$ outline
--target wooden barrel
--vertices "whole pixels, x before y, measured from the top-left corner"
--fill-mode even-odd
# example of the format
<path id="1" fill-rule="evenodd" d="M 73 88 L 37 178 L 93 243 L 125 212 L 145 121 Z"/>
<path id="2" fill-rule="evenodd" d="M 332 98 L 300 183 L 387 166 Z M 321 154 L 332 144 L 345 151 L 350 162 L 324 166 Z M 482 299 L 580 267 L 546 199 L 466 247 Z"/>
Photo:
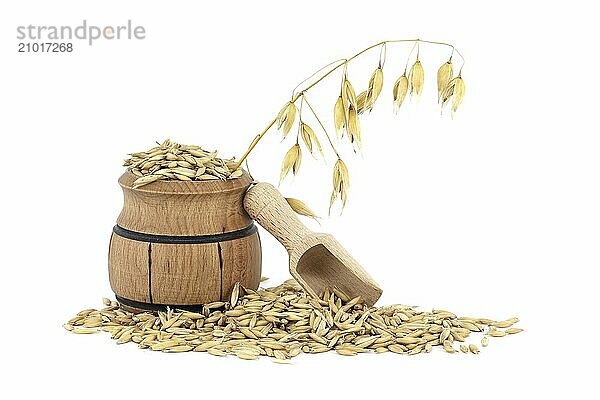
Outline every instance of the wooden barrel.
<path id="1" fill-rule="evenodd" d="M 166 306 L 196 310 L 206 303 L 228 299 L 236 282 L 248 288 L 257 289 L 261 274 L 261 250 L 260 241 L 256 227 L 243 208 L 243 197 L 252 180 L 246 172 L 238 179 L 190 182 L 176 181 L 158 181 L 133 190 L 132 185 L 137 176 L 127 171 L 118 181 L 124 192 L 124 207 L 113 230 L 109 247 L 109 276 L 111 287 L 120 303 L 126 308 L 133 311 L 165 309 Z"/>

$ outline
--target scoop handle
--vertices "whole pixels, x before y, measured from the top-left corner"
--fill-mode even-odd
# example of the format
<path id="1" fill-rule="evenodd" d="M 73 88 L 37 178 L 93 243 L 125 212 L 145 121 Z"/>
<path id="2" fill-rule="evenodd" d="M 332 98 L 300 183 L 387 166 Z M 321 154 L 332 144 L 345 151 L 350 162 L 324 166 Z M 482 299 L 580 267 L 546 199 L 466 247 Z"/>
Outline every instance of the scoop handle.
<path id="1" fill-rule="evenodd" d="M 244 199 L 244 207 L 247 213 L 278 240 L 286 249 L 290 253 L 305 236 L 313 233 L 300 222 L 295 213 L 281 194 L 273 185 L 266 183 L 258 183 L 250 188 L 247 192 Z"/>

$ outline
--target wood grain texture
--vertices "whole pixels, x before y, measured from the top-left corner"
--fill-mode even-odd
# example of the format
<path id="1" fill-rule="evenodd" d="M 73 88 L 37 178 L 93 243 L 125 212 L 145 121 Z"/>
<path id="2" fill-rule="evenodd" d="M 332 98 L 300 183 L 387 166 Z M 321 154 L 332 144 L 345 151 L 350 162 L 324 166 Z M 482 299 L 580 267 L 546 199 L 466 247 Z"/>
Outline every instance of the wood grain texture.
<path id="1" fill-rule="evenodd" d="M 222 262 L 222 300 L 227 301 L 230 297 L 231 293 L 236 282 L 248 288 L 258 288 L 261 276 L 261 252 L 254 250 L 261 248 L 258 232 L 254 232 L 252 235 L 236 240 L 227 241 L 219 243 L 221 248 Z"/>
<path id="2" fill-rule="evenodd" d="M 149 311 L 148 310 L 141 308 L 120 304 L 120 307 L 126 311 L 136 314 L 141 313 Z M 166 311 L 166 307 L 165 310 L 161 310 L 164 311 Z"/>
<path id="3" fill-rule="evenodd" d="M 258 232 L 254 231 L 251 235 L 213 243 L 194 244 L 148 243 L 145 238 L 127 239 L 113 233 L 109 251 L 109 277 L 114 293 L 122 298 L 150 304 L 197 305 L 227 299 L 237 280 L 247 288 L 258 289 L 261 272 L 261 250 Z M 156 182 L 134 190 L 131 186 L 136 177 L 130 173 L 125 173 L 119 180 L 124 193 L 124 206 L 118 221 L 119 226 L 132 231 L 149 234 L 172 236 L 202 236 L 238 231 L 251 225 L 252 221 L 243 208 L 243 198 L 251 180 L 245 172 L 241 178 L 228 181 L 182 182 L 176 181 Z"/>
<path id="4" fill-rule="evenodd" d="M 331 235 L 316 233 L 312 232 L 302 224 L 286 201 L 276 188 L 269 184 L 259 183 L 248 190 L 244 202 L 244 206 L 249 215 L 282 243 L 290 255 L 289 269 L 291 274 L 307 292 L 314 296 L 318 295 L 326 288 L 337 287 L 351 297 L 361 296 L 367 304 L 373 305 L 381 295 L 382 291 L 378 285 L 370 276 Z"/>
<path id="5" fill-rule="evenodd" d="M 221 272 L 218 243 L 184 245 L 178 244 L 161 244 L 153 243 L 151 254 L 151 283 L 152 303 L 180 305 L 191 304 L 200 304 L 219 300 L 221 296 Z"/>
<path id="6" fill-rule="evenodd" d="M 255 220 L 277 239 L 284 246 L 288 252 L 291 252 L 302 239 L 305 236 L 311 233 L 299 220 L 285 199 L 275 187 L 266 183 L 260 183 L 250 188 L 244 199 L 244 207 L 251 218 Z"/>
<path id="7" fill-rule="evenodd" d="M 140 302 L 150 302 L 149 280 L 148 267 L 148 255 L 149 243 L 135 241 L 121 237 L 113 233 L 111 238 L 109 252 L 109 279 L 112 290 L 117 294 L 123 297 Z"/>
<path id="8" fill-rule="evenodd" d="M 299 283 L 304 282 L 303 287 L 313 295 L 317 295 L 327 288 L 337 287 L 351 298 L 359 296 L 370 306 L 374 305 L 382 293 L 382 289 L 351 255 L 342 247 L 331 234 L 312 233 L 305 237 L 290 254 L 290 272 Z"/>
<path id="9" fill-rule="evenodd" d="M 238 239 L 208 244 L 164 244 L 140 242 L 120 237 L 113 233 L 109 255 L 109 275 L 111 286 L 116 295 L 128 299 L 151 304 L 184 305 L 195 305 L 228 299 L 236 281 L 248 288 L 258 289 L 261 275 L 261 250 L 258 232 L 254 232 L 252 235 Z"/>
<path id="10" fill-rule="evenodd" d="M 245 172 L 240 178 L 223 181 L 158 181 L 133 190 L 132 186 L 137 177 L 130 172 L 126 172 L 119 180 L 124 196 L 124 204 L 123 209 L 117 221 L 118 225 L 126 229 L 143 233 L 179 236 L 195 236 L 224 233 L 242 229 L 250 225 L 252 221 L 245 211 L 242 205 L 244 194 L 251 181 L 250 177 Z"/>

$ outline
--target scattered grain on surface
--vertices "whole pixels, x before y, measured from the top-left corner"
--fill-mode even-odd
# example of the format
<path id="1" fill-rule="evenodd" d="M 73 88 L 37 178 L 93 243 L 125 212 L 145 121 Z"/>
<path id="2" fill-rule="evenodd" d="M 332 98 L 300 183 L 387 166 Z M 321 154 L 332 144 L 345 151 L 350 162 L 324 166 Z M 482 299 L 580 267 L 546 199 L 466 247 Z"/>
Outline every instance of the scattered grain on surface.
<path id="1" fill-rule="evenodd" d="M 91 334 L 106 331 L 117 344 L 136 343 L 139 348 L 170 353 L 187 352 L 204 352 L 217 356 L 234 355 L 243 360 L 253 360 L 265 355 L 280 363 L 286 363 L 301 353 L 312 354 L 334 351 L 341 355 L 352 356 L 367 352 L 414 355 L 431 352 L 434 347 L 440 347 L 448 353 L 457 353 L 454 342 L 460 342 L 460 352 L 479 354 L 477 345 L 465 343 L 472 333 L 484 335 L 481 344 L 485 348 L 490 338 L 519 333 L 523 329 L 511 327 L 519 319 L 513 318 L 502 321 L 480 318 L 459 317 L 446 310 L 421 311 L 412 306 L 392 305 L 377 307 L 367 307 L 359 297 L 351 299 L 337 288 L 325 291 L 319 299 L 309 297 L 293 279 L 278 286 L 253 290 L 236 285 L 229 301 L 206 304 L 201 312 L 168 309 L 155 313 L 148 312 L 133 314 L 122 309 L 119 304 L 108 299 L 103 299 L 104 309 L 84 309 L 62 326 L 67 330 L 77 334 Z M 510 328 L 504 331 L 500 329 L 503 325 Z"/>

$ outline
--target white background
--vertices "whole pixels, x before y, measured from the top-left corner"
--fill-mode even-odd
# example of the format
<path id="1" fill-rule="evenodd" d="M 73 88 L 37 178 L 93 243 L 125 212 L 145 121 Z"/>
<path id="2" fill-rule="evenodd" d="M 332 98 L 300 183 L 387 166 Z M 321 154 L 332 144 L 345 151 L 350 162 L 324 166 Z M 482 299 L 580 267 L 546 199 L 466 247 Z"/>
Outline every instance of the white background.
<path id="1" fill-rule="evenodd" d="M 37 1 L 2 2 L 0 13 L 0 134 L 2 138 L 2 305 L 2 390 L 15 399 L 35 394 L 68 398 L 157 398 L 161 397 L 328 398 L 386 397 L 451 398 L 592 397 L 592 368 L 584 364 L 596 361 L 598 331 L 596 273 L 599 263 L 600 218 L 598 108 L 597 15 L 586 2 L 335 1 L 269 2 Z M 426 86 L 420 103 L 408 102 L 399 115 L 392 114 L 391 86 L 403 68 L 409 46 L 389 46 L 381 102 L 362 120 L 364 155 L 353 158 L 346 143 L 340 144 L 350 169 L 351 193 L 345 213 L 308 226 L 333 233 L 384 287 L 380 304 L 400 303 L 447 309 L 463 315 L 497 318 L 519 317 L 525 333 L 495 340 L 478 356 L 447 354 L 441 351 L 409 358 L 392 354 L 343 357 L 332 354 L 298 357 L 290 367 L 266 359 L 254 362 L 196 354 L 162 354 L 139 350 L 133 345 L 116 346 L 106 335 L 76 336 L 61 329 L 62 323 L 80 309 L 101 305 L 100 298 L 110 294 L 106 263 L 109 233 L 121 208 L 122 196 L 117 181 L 124 156 L 166 138 L 219 150 L 222 156 L 239 155 L 288 98 L 294 85 L 329 61 L 351 55 L 380 40 L 417 38 L 453 42 L 468 60 L 463 71 L 468 93 L 455 119 L 438 115 L 434 73 L 449 54 L 446 49 L 423 45 L 420 55 L 426 71 Z M 17 25 L 79 25 L 84 18 L 96 25 L 142 24 L 147 30 L 145 41 L 76 42 L 73 54 L 17 54 Z M 333 158 L 327 164 L 305 157 L 300 176 L 280 187 L 284 194 L 301 198 L 326 216 Z M 279 133 L 271 131 L 250 160 L 254 178 L 276 183 L 281 159 L 291 142 L 280 144 Z M 276 284 L 287 277 L 286 252 L 271 236 L 261 230 L 265 274 Z M 337 91 L 337 77 L 308 93 L 328 127 Z M 349 72 L 356 87 L 363 90 L 379 55 L 368 52 Z"/>

